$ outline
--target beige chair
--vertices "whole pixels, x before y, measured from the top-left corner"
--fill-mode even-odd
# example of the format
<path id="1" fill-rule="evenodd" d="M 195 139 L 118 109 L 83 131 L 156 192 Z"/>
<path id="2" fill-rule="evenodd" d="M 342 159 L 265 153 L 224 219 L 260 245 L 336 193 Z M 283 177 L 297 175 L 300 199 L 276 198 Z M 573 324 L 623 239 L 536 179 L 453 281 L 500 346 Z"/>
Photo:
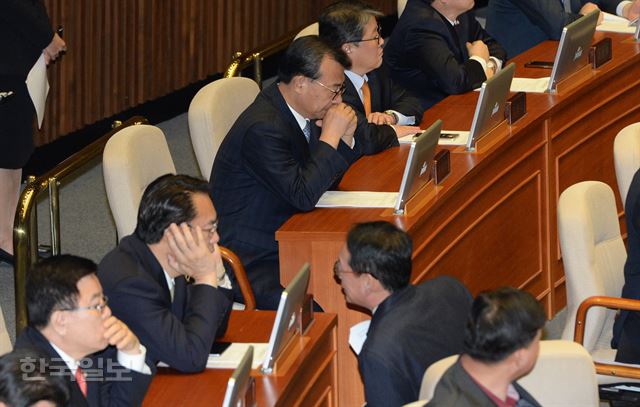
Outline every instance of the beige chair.
<path id="1" fill-rule="evenodd" d="M 103 154 L 103 174 L 108 200 L 116 225 L 117 233 L 119 238 L 132 234 L 135 228 L 139 203 L 144 190 L 149 183 L 161 175 L 169 173 L 177 173 L 163 132 L 159 128 L 149 125 L 133 125 L 125 128 L 113 135 L 106 144 Z"/>
<path id="2" fill-rule="evenodd" d="M 12 346 L 6 326 L 6 325 L 1 307 L 0 308 L 0 356 L 11 351 L 12 350 Z"/>
<path id="3" fill-rule="evenodd" d="M 319 23 L 315 22 L 304 28 L 294 37 L 294 40 L 298 39 L 298 38 L 306 36 L 315 35 L 315 36 L 319 35 Z"/>
<path id="4" fill-rule="evenodd" d="M 640 122 L 626 126 L 620 131 L 616 137 L 614 143 L 614 160 L 617 182 L 619 191 L 623 205 L 626 205 L 626 199 L 629 188 L 634 175 L 640 167 Z"/>
<path id="5" fill-rule="evenodd" d="M 113 135 L 106 144 L 103 154 L 103 174 L 109 203 L 117 228 L 118 236 L 122 237 L 131 234 L 136 227 L 138 207 L 144 190 L 150 182 L 162 175 L 176 172 L 175 168 L 164 134 L 159 128 L 149 125 L 136 125 L 127 127 Z M 241 291 L 245 300 L 245 309 L 250 310 L 255 309 L 255 299 L 245 271 L 239 259 L 233 252 L 226 248 L 220 246 L 222 259 L 230 264 L 236 277 Z"/>
<path id="6" fill-rule="evenodd" d="M 398 18 L 400 18 L 406 6 L 407 0 L 398 0 L 397 4 L 397 8 Z"/>
<path id="7" fill-rule="evenodd" d="M 260 90 L 256 82 L 250 79 L 241 77 L 233 77 L 216 80 L 200 89 L 191 102 L 188 113 L 188 121 L 191 140 L 201 174 L 207 181 L 210 176 L 215 156 L 224 138 L 240 114 L 254 101 Z"/>
<path id="8" fill-rule="evenodd" d="M 599 403 L 596 375 L 592 360 L 588 352 L 581 346 L 575 342 L 559 340 L 540 341 L 540 353 L 535 367 L 529 374 L 517 381 L 544 407 L 597 407 Z M 437 383 L 448 368 L 455 363 L 459 356 L 455 355 L 441 360 L 430 366 L 425 373 L 420 392 L 420 398 L 427 401 L 432 398 Z"/>
<path id="9" fill-rule="evenodd" d="M 594 181 L 586 181 L 573 185 L 562 192 L 558 204 L 558 233 L 564 267 L 567 292 L 567 318 L 561 339 L 573 340 L 578 308 L 589 297 L 598 296 L 619 297 L 624 281 L 623 270 L 626 259 L 626 251 L 620 232 L 615 199 L 612 189 L 605 183 Z M 582 343 L 592 356 L 595 362 L 610 363 L 615 359 L 615 349 L 611 348 L 612 329 L 616 310 L 599 307 L 591 310 L 582 326 L 585 330 Z M 622 381 L 613 377 L 599 375 L 598 379 L 601 384 Z"/>

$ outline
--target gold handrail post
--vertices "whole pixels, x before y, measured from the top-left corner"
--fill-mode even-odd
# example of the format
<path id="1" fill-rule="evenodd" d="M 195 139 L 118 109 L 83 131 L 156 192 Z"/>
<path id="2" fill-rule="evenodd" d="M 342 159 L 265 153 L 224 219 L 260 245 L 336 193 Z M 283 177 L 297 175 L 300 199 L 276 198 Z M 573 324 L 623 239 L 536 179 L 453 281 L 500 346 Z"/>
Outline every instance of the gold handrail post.
<path id="1" fill-rule="evenodd" d="M 260 88 L 262 88 L 262 58 L 260 52 L 252 53 L 252 57 L 254 61 L 254 79 Z"/>
<path id="2" fill-rule="evenodd" d="M 56 177 L 51 177 L 48 179 L 49 195 L 49 207 L 50 217 L 51 239 L 52 255 L 57 255 L 61 253 L 60 240 L 60 221 L 59 198 L 59 188 L 58 190 L 59 183 Z"/>

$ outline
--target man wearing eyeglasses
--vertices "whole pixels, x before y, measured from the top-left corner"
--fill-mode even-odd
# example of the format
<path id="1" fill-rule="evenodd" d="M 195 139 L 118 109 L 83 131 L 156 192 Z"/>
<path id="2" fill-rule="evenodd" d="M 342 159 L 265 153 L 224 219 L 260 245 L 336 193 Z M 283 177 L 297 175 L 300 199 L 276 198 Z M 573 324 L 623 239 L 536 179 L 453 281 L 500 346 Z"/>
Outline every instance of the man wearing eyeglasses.
<path id="1" fill-rule="evenodd" d="M 352 108 L 342 102 L 345 78 L 343 70 L 351 65 L 343 52 L 332 48 L 316 36 L 308 36 L 295 40 L 282 57 L 278 75 L 278 82 L 264 89 L 255 100 L 239 117 L 223 141 L 215 158 L 210 179 L 210 191 L 220 217 L 219 231 L 222 244 L 235 252 L 243 263 L 255 295 L 258 308 L 276 310 L 282 289 L 279 277 L 278 248 L 274 233 L 293 214 L 312 210 L 324 192 L 336 186 L 351 163 L 363 154 L 372 154 L 388 147 L 390 143 L 380 144 L 354 134 L 356 127 L 356 116 Z"/>
<path id="2" fill-rule="evenodd" d="M 145 349 L 128 326 L 112 315 L 96 273 L 96 265 L 91 260 L 69 255 L 62 255 L 43 260 L 29 272 L 26 290 L 29 324 L 17 338 L 16 348 L 31 348 L 46 355 L 46 359 L 33 360 L 30 366 L 26 360 L 24 369 L 48 369 L 52 374 L 62 377 L 69 387 L 70 398 L 67 406 L 136 406 L 141 404 L 152 377 L 150 368 L 145 364 Z"/>
<path id="3" fill-rule="evenodd" d="M 458 280 L 444 276 L 434 278 L 415 286 L 410 283 L 412 264 L 412 243 L 408 234 L 390 223 L 379 221 L 355 225 L 348 233 L 346 243 L 340 252 L 334 267 L 335 278 L 341 285 L 347 303 L 361 307 L 372 313 L 371 320 L 352 327 L 349 343 L 358 355 L 358 365 L 364 384 L 367 407 L 386 406 L 400 406 L 419 399 L 419 392 L 424 372 L 434 362 L 462 351 L 465 326 L 472 299 L 468 291 Z"/>
<path id="4" fill-rule="evenodd" d="M 376 18 L 383 15 L 365 3 L 351 0 L 332 4 L 319 16 L 319 35 L 331 45 L 344 51 L 351 61 L 351 68 L 345 71 L 346 79 L 346 90 L 342 100 L 353 107 L 357 114 L 358 122 L 356 134 L 363 133 L 364 137 L 379 138 L 397 146 L 396 138 L 420 132 L 419 126 L 423 112 L 420 102 L 406 90 L 393 82 L 382 65 L 383 47 L 384 41 Z"/>
<path id="5" fill-rule="evenodd" d="M 158 178 L 147 186 L 140 201 L 136 228 L 133 234 L 123 238 L 117 247 L 105 256 L 99 265 L 98 275 L 106 293 L 111 299 L 113 313 L 130 327 L 146 347 L 148 364 L 154 369 L 159 361 L 183 372 L 198 372 L 204 369 L 215 338 L 224 334 L 232 300 L 231 285 L 222 265 L 217 232 L 218 216 L 208 193 L 208 185 L 206 181 L 183 175 L 168 174 Z"/>

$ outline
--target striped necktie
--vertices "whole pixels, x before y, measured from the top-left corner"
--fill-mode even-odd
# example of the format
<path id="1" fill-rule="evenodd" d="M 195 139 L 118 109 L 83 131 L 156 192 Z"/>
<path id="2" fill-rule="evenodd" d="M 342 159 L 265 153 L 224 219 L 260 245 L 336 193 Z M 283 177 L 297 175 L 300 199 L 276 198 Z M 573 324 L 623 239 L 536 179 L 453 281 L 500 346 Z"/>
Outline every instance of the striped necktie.
<path id="1" fill-rule="evenodd" d="M 309 142 L 310 142 L 311 133 L 311 129 L 310 120 L 306 120 L 306 124 L 303 130 L 304 135 L 308 143 Z"/>

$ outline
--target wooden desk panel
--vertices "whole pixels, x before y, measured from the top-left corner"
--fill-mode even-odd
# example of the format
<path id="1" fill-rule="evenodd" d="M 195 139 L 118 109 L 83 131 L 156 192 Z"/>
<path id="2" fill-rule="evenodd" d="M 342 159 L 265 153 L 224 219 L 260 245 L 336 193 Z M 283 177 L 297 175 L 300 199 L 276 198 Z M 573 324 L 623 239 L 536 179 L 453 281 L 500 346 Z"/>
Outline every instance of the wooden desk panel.
<path id="1" fill-rule="evenodd" d="M 434 198 L 415 214 L 396 216 L 383 209 L 320 209 L 293 217 L 275 234 L 279 242 L 282 281 L 287 284 L 304 262 L 310 261 L 312 265 L 311 290 L 324 310 L 338 314 L 338 363 L 342 385 L 339 397 L 341 406 L 354 406 L 363 403 L 362 385 L 357 369 L 357 361 L 347 342 L 349 326 L 371 316 L 344 305 L 344 298 L 331 270 L 348 230 L 353 223 L 376 220 L 387 220 L 405 229 L 414 241 L 412 282 L 417 283 L 441 274 L 452 275 L 462 280 L 473 293 L 507 284 L 525 289 L 543 302 L 550 317 L 565 305 L 564 280 L 556 233 L 556 205 L 560 192 L 573 183 L 590 179 L 602 180 L 617 190 L 612 162 L 613 139 L 619 130 L 631 122 L 640 121 L 640 45 L 623 41 L 629 36 L 606 34 L 613 38 L 614 60 L 588 75 L 586 80 L 556 94 L 527 94 L 528 114 L 502 134 L 503 140 L 489 150 L 478 153 L 451 153 L 452 173 L 436 190 Z M 407 150 L 405 145 L 371 157 L 364 157 L 351 167 L 339 187 L 343 190 L 398 191 Z M 469 129 L 479 93 L 471 92 L 464 95 L 451 96 L 424 113 L 422 128 L 441 118 L 445 130 Z M 547 42 L 514 59 L 517 65 L 516 77 L 540 77 L 550 75 L 550 70 L 523 68 L 524 62 L 531 60 L 552 60 L 558 42 Z M 594 42 L 605 36 L 597 33 Z"/>
<path id="2" fill-rule="evenodd" d="M 264 375 L 255 369 L 251 374 L 256 379 L 256 395 L 259 406 L 322 406 L 333 407 L 337 406 L 336 319 L 335 315 L 316 312 L 314 323 L 297 345 L 291 365 L 284 371 L 280 371 L 272 375 Z M 150 407 L 163 405 L 192 407 L 221 405 L 226 391 L 227 382 L 233 371 L 229 369 L 209 369 L 197 374 L 183 374 L 167 368 L 159 368 L 158 374 L 153 380 L 143 404 Z M 275 319 L 275 311 L 233 311 L 229 323 L 227 334 L 220 341 L 235 342 L 267 342 Z"/>

